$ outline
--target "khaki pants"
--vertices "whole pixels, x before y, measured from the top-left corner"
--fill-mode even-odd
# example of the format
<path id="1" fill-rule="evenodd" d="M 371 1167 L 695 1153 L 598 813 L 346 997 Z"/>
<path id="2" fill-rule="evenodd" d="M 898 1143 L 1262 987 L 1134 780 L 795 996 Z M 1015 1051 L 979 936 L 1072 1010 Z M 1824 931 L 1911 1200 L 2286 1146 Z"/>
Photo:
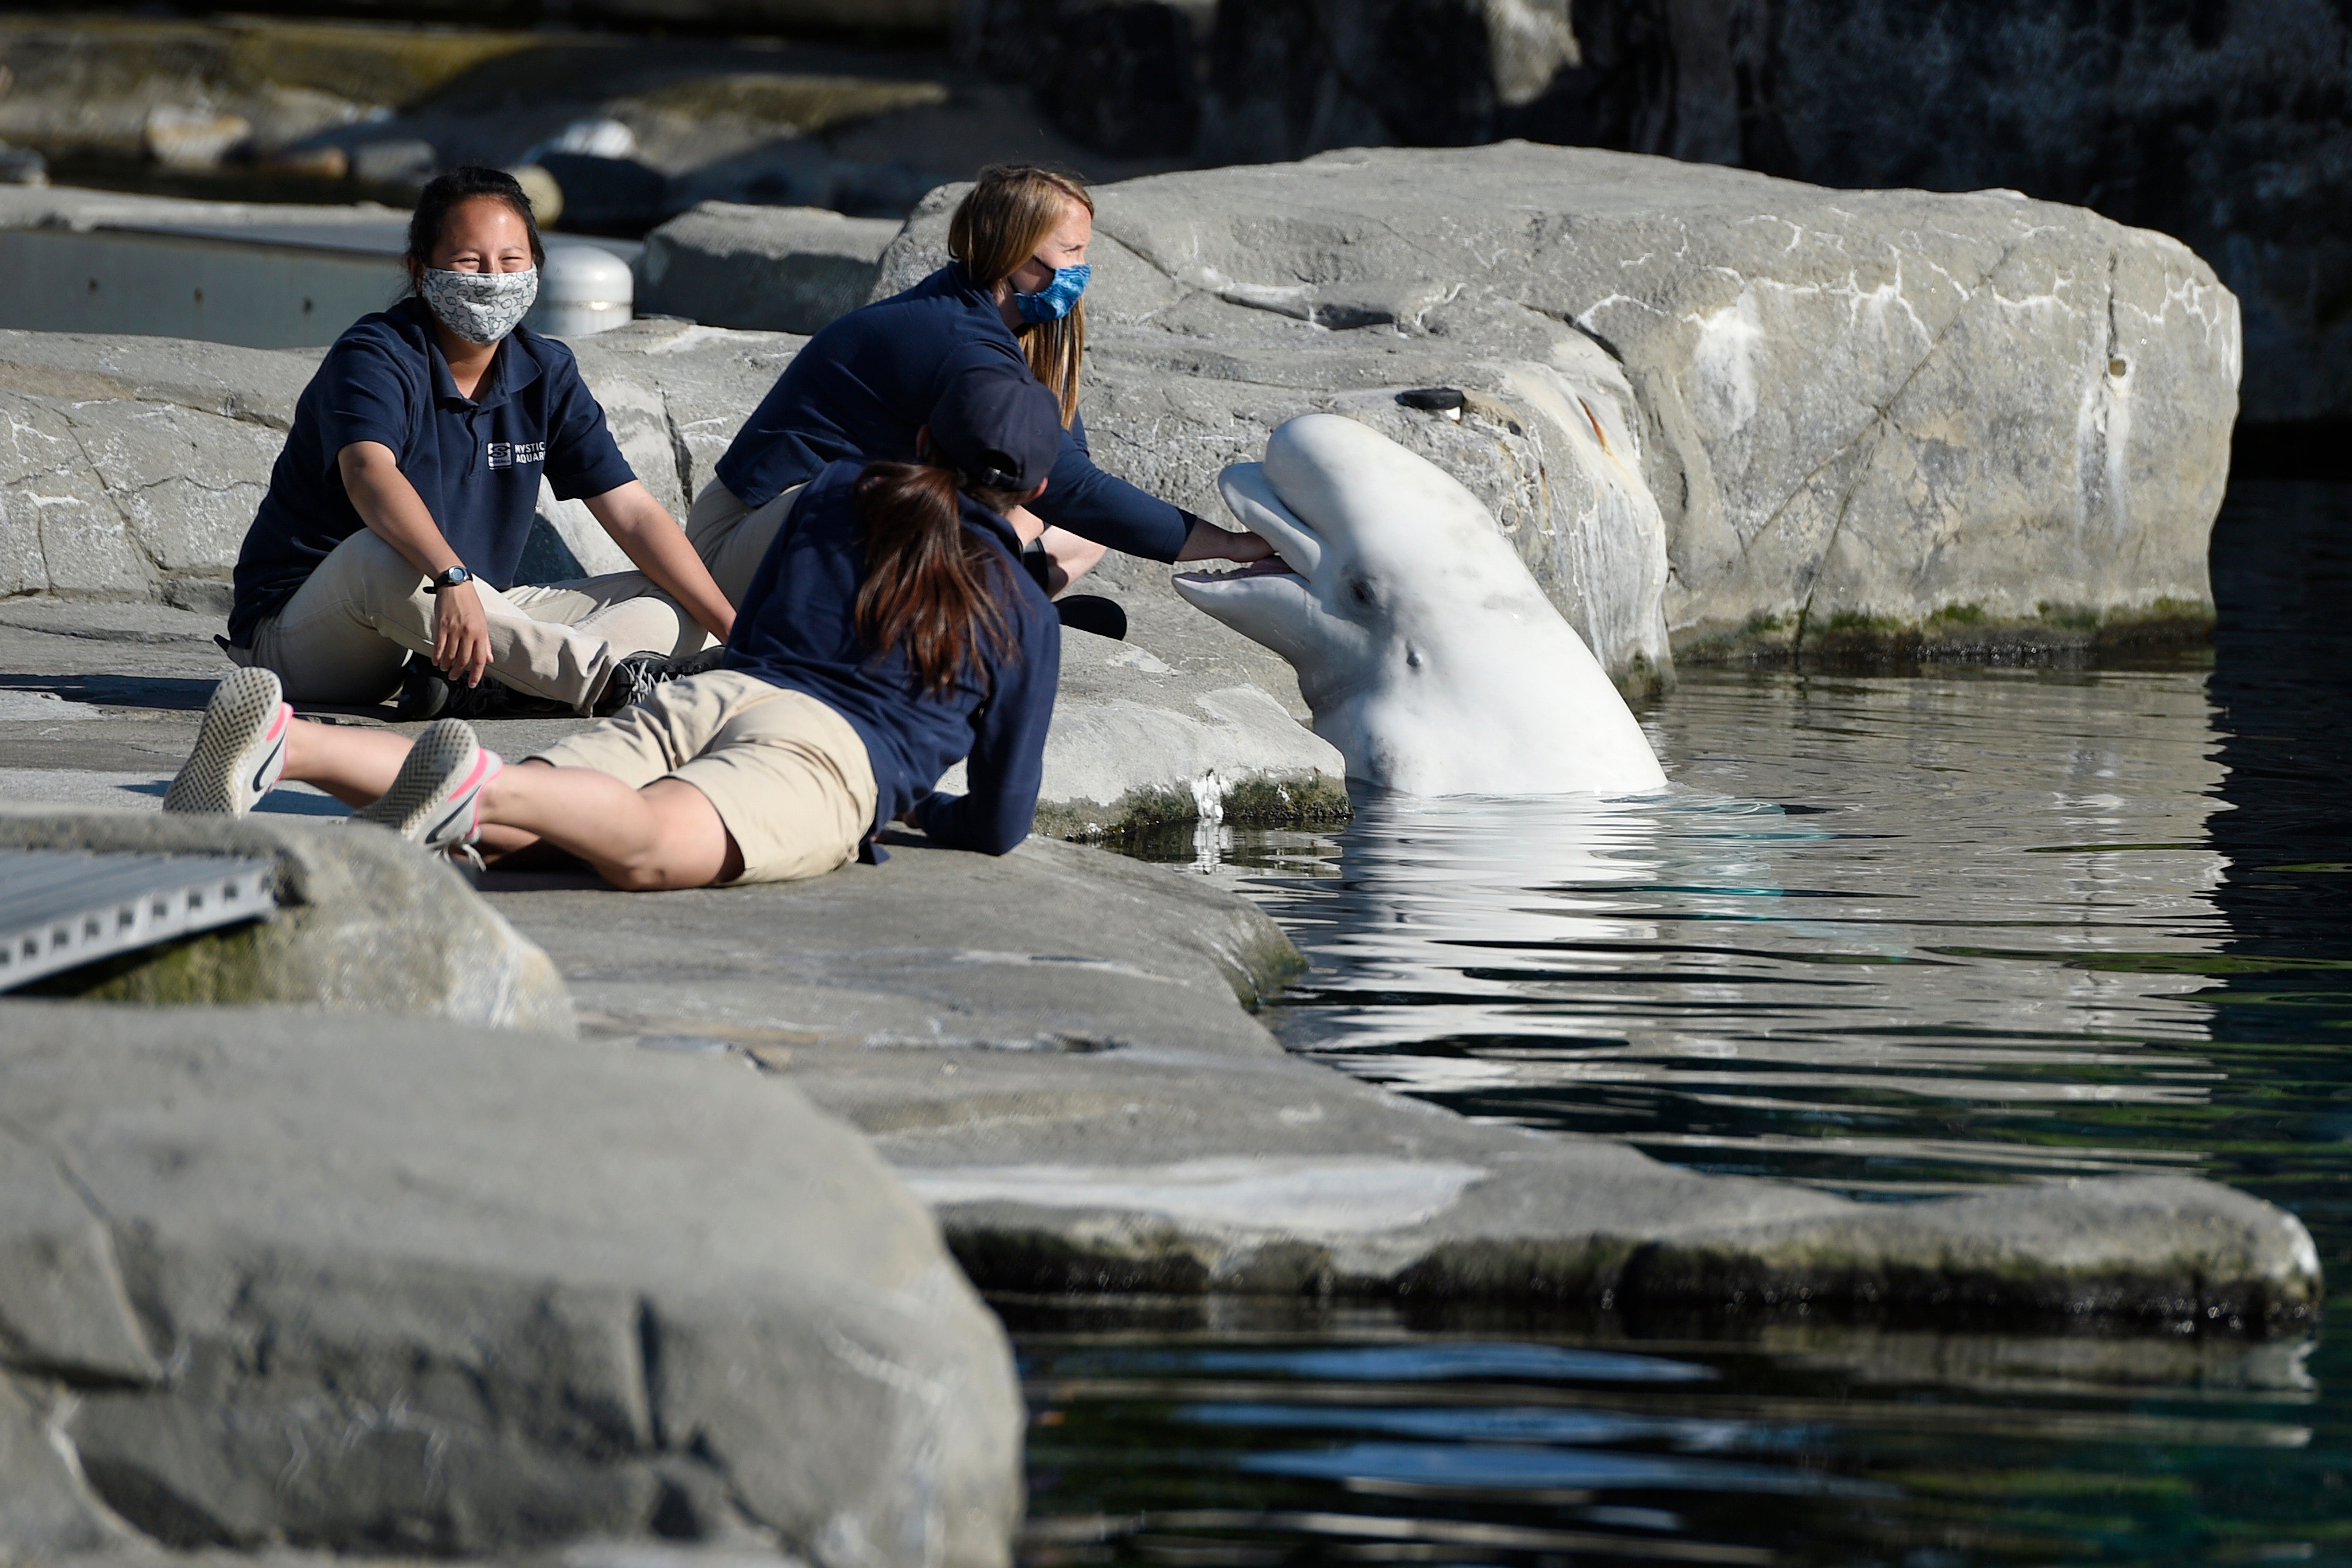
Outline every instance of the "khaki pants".
<path id="1" fill-rule="evenodd" d="M 729 603 L 741 611 L 743 595 L 764 556 L 806 486 L 793 486 L 758 509 L 749 508 L 721 483 L 714 479 L 697 496 L 685 526 L 687 536 Z"/>
<path id="2" fill-rule="evenodd" d="M 386 542 L 364 528 L 347 538 L 325 558 L 279 614 L 257 625 L 253 637 L 252 662 L 280 675 L 289 701 L 362 704 L 380 700 L 399 684 L 401 668 L 409 654 L 431 656 L 436 597 L 425 592 L 425 578 Z M 701 627 L 641 574 L 631 571 L 554 584 L 499 589 L 477 583 L 491 642 L 490 671 L 511 688 L 586 711 L 616 661 L 641 651 L 675 655 L 695 652 L 709 639 Z"/>
<path id="3" fill-rule="evenodd" d="M 779 688 L 743 672 L 721 670 L 667 682 L 639 702 L 535 754 L 547 763 L 599 771 L 639 789 L 659 778 L 675 777 L 693 785 L 710 801 L 744 858 L 740 882 L 782 881 L 820 876 L 850 861 L 873 826 L 877 791 L 866 749 L 855 730 L 830 707 L 804 693 Z"/>

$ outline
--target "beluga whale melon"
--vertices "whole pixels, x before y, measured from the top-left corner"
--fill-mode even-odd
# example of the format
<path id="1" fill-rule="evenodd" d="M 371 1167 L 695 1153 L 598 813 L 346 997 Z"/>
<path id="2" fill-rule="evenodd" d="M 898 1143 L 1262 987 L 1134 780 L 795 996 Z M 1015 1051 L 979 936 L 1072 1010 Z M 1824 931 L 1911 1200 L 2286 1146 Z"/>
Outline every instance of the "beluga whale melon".
<path id="1" fill-rule="evenodd" d="M 1597 658 L 1549 600 L 1485 507 L 1452 476 L 1362 424 L 1334 414 L 1312 414 L 1286 421 L 1269 438 L 1264 462 L 1225 468 L 1219 487 L 1234 516 L 1274 545 L 1277 555 L 1234 573 L 1179 573 L 1172 584 L 1188 602 L 1283 657 L 1295 668 L 1317 731 L 1345 755 L 1349 780 L 1408 795 L 1632 795 L 1664 789 L 1666 781 L 1650 744 Z"/>

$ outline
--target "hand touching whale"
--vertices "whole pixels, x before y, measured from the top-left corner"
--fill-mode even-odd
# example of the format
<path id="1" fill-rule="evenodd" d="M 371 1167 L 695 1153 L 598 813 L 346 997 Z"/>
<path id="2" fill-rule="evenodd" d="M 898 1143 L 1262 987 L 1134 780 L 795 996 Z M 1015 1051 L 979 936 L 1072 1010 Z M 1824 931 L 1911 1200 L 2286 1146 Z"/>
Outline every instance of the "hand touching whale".
<path id="1" fill-rule="evenodd" d="M 1484 507 L 1456 479 L 1365 426 L 1337 415 L 1315 414 L 1287 421 L 1269 437 L 1265 462 L 1226 468 L 1219 486 L 1235 517 L 1275 546 L 1277 555 L 1225 575 L 1178 573 L 1172 585 L 1192 604 L 1286 658 L 1296 668 L 1318 732 L 1345 754 L 1349 779 L 1412 795 L 1637 794 L 1666 784 L 1650 745 L 1596 658 L 1548 599 Z"/>

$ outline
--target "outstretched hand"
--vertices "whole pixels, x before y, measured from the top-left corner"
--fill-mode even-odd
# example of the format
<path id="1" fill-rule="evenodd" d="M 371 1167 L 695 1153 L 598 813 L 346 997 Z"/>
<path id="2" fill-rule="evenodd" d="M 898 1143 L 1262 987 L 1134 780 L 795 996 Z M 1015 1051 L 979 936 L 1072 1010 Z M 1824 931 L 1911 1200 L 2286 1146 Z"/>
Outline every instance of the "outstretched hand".
<path id="1" fill-rule="evenodd" d="M 1245 563 L 1262 560 L 1274 553 L 1274 547 L 1262 537 L 1253 532 L 1225 530 L 1205 519 L 1195 519 L 1183 546 L 1174 559 L 1178 563 L 1214 560 Z"/>

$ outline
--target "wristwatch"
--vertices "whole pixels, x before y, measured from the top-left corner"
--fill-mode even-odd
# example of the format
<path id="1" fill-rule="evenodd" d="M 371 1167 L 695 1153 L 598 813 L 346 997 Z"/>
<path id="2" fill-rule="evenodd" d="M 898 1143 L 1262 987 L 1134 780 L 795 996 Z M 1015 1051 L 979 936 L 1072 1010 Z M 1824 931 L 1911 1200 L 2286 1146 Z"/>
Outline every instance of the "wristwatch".
<path id="1" fill-rule="evenodd" d="M 452 587 L 471 581 L 472 575 L 466 566 L 461 563 L 451 566 L 431 579 L 426 587 L 427 594 L 437 594 L 442 588 Z"/>

